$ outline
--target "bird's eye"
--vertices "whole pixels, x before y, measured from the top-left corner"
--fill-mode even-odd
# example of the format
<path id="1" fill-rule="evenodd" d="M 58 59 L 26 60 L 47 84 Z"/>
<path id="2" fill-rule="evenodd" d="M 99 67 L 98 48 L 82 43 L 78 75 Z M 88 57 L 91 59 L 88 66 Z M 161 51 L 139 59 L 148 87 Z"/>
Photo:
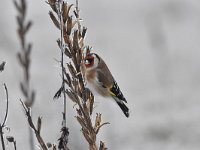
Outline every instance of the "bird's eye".
<path id="1" fill-rule="evenodd" d="M 86 59 L 85 62 L 86 65 L 90 64 L 90 63 L 88 59 Z"/>

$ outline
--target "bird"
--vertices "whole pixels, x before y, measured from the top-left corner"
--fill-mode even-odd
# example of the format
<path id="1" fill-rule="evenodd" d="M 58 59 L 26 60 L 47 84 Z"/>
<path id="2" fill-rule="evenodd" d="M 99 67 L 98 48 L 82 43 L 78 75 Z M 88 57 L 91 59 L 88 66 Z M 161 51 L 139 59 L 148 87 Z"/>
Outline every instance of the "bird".
<path id="1" fill-rule="evenodd" d="M 95 53 L 90 53 L 89 51 L 83 59 L 83 64 L 82 71 L 86 80 L 98 94 L 104 97 L 112 97 L 121 109 L 126 117 L 128 118 L 129 116 L 129 108 L 124 104 L 128 102 L 127 101 L 125 98 L 118 85 L 110 71 L 103 59 L 98 55 Z"/>

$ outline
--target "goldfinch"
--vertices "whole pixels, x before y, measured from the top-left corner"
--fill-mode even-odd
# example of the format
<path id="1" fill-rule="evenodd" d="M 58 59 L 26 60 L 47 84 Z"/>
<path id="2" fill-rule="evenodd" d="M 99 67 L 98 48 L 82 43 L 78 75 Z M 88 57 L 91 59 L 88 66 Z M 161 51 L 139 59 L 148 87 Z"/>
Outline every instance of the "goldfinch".
<path id="1" fill-rule="evenodd" d="M 110 71 L 102 58 L 97 55 L 98 54 L 92 53 L 88 53 L 85 57 L 83 63 L 83 73 L 88 83 L 93 86 L 93 87 L 97 93 L 104 97 L 112 97 L 119 106 L 127 118 L 128 116 L 129 118 L 129 110 L 127 106 L 123 103 L 127 103 L 127 102 L 120 89 L 117 83 L 113 77 Z"/>

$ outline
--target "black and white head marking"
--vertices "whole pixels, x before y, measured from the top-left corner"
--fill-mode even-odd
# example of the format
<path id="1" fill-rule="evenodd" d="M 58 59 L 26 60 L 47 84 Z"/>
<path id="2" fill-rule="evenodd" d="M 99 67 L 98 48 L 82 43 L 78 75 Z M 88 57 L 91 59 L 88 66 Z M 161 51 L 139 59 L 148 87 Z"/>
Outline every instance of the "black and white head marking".
<path id="1" fill-rule="evenodd" d="M 96 69 L 97 68 L 100 61 L 100 58 L 97 54 L 91 53 L 87 55 L 84 61 L 87 71 L 88 70 Z"/>

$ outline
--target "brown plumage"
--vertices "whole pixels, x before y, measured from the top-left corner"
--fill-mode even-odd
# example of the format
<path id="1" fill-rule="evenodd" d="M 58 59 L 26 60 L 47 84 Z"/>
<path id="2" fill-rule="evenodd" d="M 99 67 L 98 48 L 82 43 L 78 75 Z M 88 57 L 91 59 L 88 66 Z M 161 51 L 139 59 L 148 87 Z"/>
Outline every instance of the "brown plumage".
<path id="1" fill-rule="evenodd" d="M 82 68 L 82 71 L 85 77 L 89 84 L 91 84 L 97 92 L 98 93 L 102 96 L 105 97 L 112 97 L 116 102 L 122 110 L 126 116 L 127 118 L 129 115 L 129 110 L 125 104 L 123 103 L 126 102 L 127 102 L 122 93 L 116 82 L 113 77 L 110 71 L 105 63 L 102 58 L 101 58 L 96 54 L 92 53 L 88 53 L 90 54 L 87 54 L 84 60 Z"/>

